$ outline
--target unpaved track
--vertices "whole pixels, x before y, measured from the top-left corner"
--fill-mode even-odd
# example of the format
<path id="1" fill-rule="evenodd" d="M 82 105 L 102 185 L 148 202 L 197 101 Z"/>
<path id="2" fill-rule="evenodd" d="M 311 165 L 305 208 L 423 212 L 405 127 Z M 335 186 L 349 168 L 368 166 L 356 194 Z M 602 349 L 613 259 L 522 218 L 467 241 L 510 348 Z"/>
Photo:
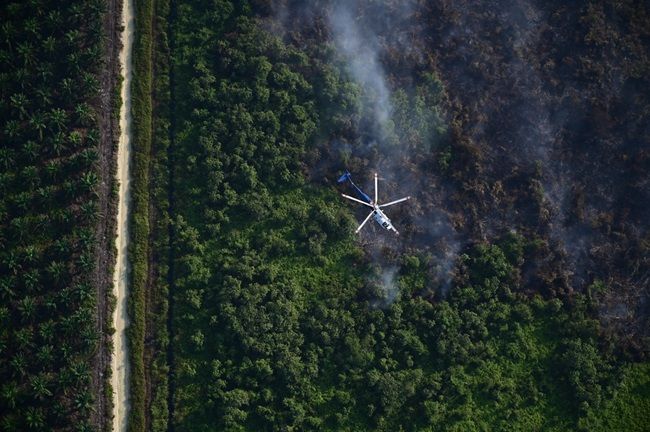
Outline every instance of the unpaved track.
<path id="1" fill-rule="evenodd" d="M 127 305 L 127 300 L 129 276 L 129 268 L 127 255 L 129 239 L 129 216 L 131 208 L 130 189 L 131 137 L 131 93 L 130 89 L 132 78 L 132 53 L 134 22 L 133 11 L 133 0 L 124 0 L 122 12 L 122 23 L 124 27 L 122 34 L 122 41 L 123 45 L 120 54 L 121 73 L 123 78 L 121 93 L 122 104 L 120 110 L 120 135 L 118 147 L 117 175 L 119 183 L 119 200 L 117 220 L 117 235 L 116 239 L 117 257 L 113 281 L 113 288 L 116 299 L 116 305 L 113 318 L 115 331 L 114 336 L 114 351 L 112 357 L 112 381 L 114 414 L 113 425 L 113 431 L 120 432 L 126 431 L 129 403 L 129 371 L 127 342 L 125 331 L 128 324 Z"/>

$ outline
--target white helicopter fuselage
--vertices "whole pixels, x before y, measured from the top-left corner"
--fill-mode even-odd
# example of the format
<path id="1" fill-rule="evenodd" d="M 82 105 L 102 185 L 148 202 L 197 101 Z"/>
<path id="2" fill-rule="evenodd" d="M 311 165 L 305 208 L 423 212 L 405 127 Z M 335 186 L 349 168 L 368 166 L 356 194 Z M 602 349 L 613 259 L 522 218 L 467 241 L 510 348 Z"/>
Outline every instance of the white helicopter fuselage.
<path id="1" fill-rule="evenodd" d="M 374 212 L 373 217 L 376 222 L 382 227 L 390 231 L 394 231 L 398 235 L 398 231 L 393 226 L 391 221 L 379 207 L 377 204 L 371 203 L 374 208 Z"/>

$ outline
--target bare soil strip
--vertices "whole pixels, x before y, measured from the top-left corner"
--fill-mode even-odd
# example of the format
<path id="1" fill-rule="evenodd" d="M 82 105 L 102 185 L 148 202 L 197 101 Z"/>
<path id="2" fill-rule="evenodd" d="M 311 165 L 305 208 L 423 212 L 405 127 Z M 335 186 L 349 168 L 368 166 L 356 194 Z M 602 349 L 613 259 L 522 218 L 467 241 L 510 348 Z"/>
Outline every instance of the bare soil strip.
<path id="1" fill-rule="evenodd" d="M 120 54 L 121 73 L 123 78 L 121 93 L 122 104 L 120 110 L 120 135 L 118 147 L 117 175 L 119 183 L 119 197 L 116 244 L 117 248 L 117 260 L 113 280 L 113 287 L 116 300 L 116 305 L 114 313 L 114 350 L 112 358 L 112 381 L 114 414 L 113 425 L 113 431 L 122 432 L 126 430 L 129 407 L 129 383 L 128 344 L 126 334 L 128 323 L 127 301 L 129 274 L 128 256 L 129 230 L 129 218 L 131 202 L 130 178 L 131 144 L 131 105 L 132 53 L 134 31 L 133 0 L 124 0 L 122 15 L 123 30 L 122 35 L 122 48 Z"/>

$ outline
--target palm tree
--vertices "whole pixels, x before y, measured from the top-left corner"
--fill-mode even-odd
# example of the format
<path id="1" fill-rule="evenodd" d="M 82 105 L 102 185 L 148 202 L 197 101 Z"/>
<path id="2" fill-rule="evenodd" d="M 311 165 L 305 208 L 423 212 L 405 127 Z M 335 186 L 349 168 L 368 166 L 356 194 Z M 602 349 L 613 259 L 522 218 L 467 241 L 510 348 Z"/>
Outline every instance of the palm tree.
<path id="1" fill-rule="evenodd" d="M 19 260 L 16 254 L 12 251 L 8 252 L 3 258 L 3 262 L 6 267 L 10 270 L 10 272 L 16 275 L 21 269 L 22 268 L 19 262 Z"/>
<path id="2" fill-rule="evenodd" d="M 91 107 L 86 103 L 80 103 L 75 107 L 75 112 L 81 125 L 85 126 L 89 126 L 94 120 L 94 114 Z"/>
<path id="3" fill-rule="evenodd" d="M 48 388 L 48 381 L 43 374 L 39 374 L 34 376 L 30 379 L 30 385 L 33 391 L 34 396 L 38 399 L 42 400 L 48 397 L 52 396 L 52 392 Z"/>
<path id="4" fill-rule="evenodd" d="M 8 300 L 12 298 L 15 295 L 14 290 L 15 287 L 14 278 L 9 276 L 4 276 L 0 278 L 0 298 L 8 302 Z"/>
<path id="5" fill-rule="evenodd" d="M 99 131 L 95 128 L 93 128 L 88 130 L 86 137 L 87 144 L 91 147 L 95 145 L 99 142 Z"/>
<path id="6" fill-rule="evenodd" d="M 30 197 L 28 192 L 24 192 L 17 194 L 14 198 L 14 202 L 15 206 L 24 212 L 28 211 L 30 201 Z"/>
<path id="7" fill-rule="evenodd" d="M 86 247 L 94 245 L 95 239 L 94 233 L 90 230 L 85 228 L 80 230 L 78 235 L 80 243 L 81 243 L 82 247 Z"/>
<path id="8" fill-rule="evenodd" d="M 15 138 L 19 136 L 20 132 L 20 125 L 18 121 L 14 120 L 10 120 L 5 123 L 5 127 L 4 132 L 7 137 L 11 138 Z"/>
<path id="9" fill-rule="evenodd" d="M 40 88 L 37 88 L 35 93 L 37 98 L 38 103 L 42 106 L 47 106 L 51 105 L 52 101 L 52 98 L 50 88 L 48 87 L 43 88 L 39 87 Z M 41 138 L 42 140 L 42 135 Z"/>
<path id="10" fill-rule="evenodd" d="M 75 76 L 81 72 L 82 68 L 81 62 L 82 58 L 79 52 L 71 52 L 67 57 L 67 63 L 68 65 L 72 70 Z"/>
<path id="11" fill-rule="evenodd" d="M 98 340 L 98 336 L 97 332 L 94 327 L 90 326 L 84 326 L 82 330 L 80 335 L 82 342 L 83 346 L 90 352 L 95 348 Z"/>
<path id="12" fill-rule="evenodd" d="M 61 400 L 57 400 L 51 405 L 50 412 L 55 422 L 67 422 L 69 419 L 69 414 L 70 410 Z"/>
<path id="13" fill-rule="evenodd" d="M 40 148 L 39 144 L 32 140 L 27 140 L 22 148 L 22 151 L 29 161 L 35 161 L 39 159 Z M 42 134 L 42 131 L 39 132 Z"/>
<path id="14" fill-rule="evenodd" d="M 54 282 L 61 282 L 66 272 L 65 265 L 63 262 L 57 261 L 52 261 L 46 269 L 46 271 Z"/>
<path id="15" fill-rule="evenodd" d="M 66 147 L 65 135 L 62 131 L 58 131 L 52 136 L 51 141 L 51 146 L 53 154 L 57 156 L 61 156 Z"/>
<path id="16" fill-rule="evenodd" d="M 19 119 L 24 120 L 27 115 L 27 111 L 26 106 L 27 108 L 28 101 L 26 97 L 23 93 L 18 93 L 11 96 L 10 99 L 11 104 L 18 114 Z"/>
<path id="17" fill-rule="evenodd" d="M 80 282 L 75 286 L 75 290 L 78 299 L 81 304 L 89 300 L 94 299 L 94 292 L 93 288 L 91 284 L 87 282 Z"/>
<path id="18" fill-rule="evenodd" d="M 64 38 L 71 48 L 75 48 L 76 49 L 79 44 L 78 43 L 78 42 L 81 38 L 81 32 L 77 29 L 72 29 L 65 33 Z"/>
<path id="19" fill-rule="evenodd" d="M 45 366 L 49 366 L 52 362 L 54 357 L 54 350 L 52 345 L 42 345 L 39 349 L 36 356 L 40 363 Z"/>
<path id="20" fill-rule="evenodd" d="M 21 240 L 25 238 L 25 237 L 29 235 L 28 229 L 29 225 L 29 220 L 24 217 L 16 217 L 11 220 L 10 225 L 14 234 L 16 238 Z"/>
<path id="21" fill-rule="evenodd" d="M 63 184 L 63 190 L 67 197 L 71 199 L 75 197 L 77 193 L 76 183 L 71 180 L 65 180 Z"/>
<path id="22" fill-rule="evenodd" d="M 17 385 L 13 382 L 7 382 L 2 385 L 2 389 L 0 391 L 0 395 L 5 405 L 12 409 L 16 407 L 16 401 L 18 394 L 18 389 Z"/>
<path id="23" fill-rule="evenodd" d="M 0 31 L 4 38 L 4 43 L 6 43 L 9 49 L 12 50 L 12 42 L 14 41 L 17 31 L 14 25 L 11 21 L 7 20 L 2 23 L 0 27 Z"/>
<path id="24" fill-rule="evenodd" d="M 33 65 L 36 63 L 36 59 L 34 46 L 30 42 L 24 41 L 26 42 L 19 43 L 17 47 L 17 51 L 19 55 L 23 58 L 23 64 L 25 67 Z"/>
<path id="25" fill-rule="evenodd" d="M 46 163 L 46 164 L 45 168 L 47 173 L 52 180 L 57 180 L 61 170 L 61 164 L 59 160 L 51 160 Z"/>
<path id="26" fill-rule="evenodd" d="M 28 264 L 33 264 L 37 259 L 38 258 L 37 251 L 36 247 L 33 245 L 29 245 L 24 249 L 23 256 L 23 261 Z"/>
<path id="27" fill-rule="evenodd" d="M 41 187 L 37 189 L 36 193 L 40 201 L 41 205 L 46 206 L 47 206 L 48 203 L 52 195 L 52 193 L 54 186 L 49 186 L 45 187 Z"/>
<path id="28" fill-rule="evenodd" d="M 26 350 L 30 348 L 33 344 L 33 332 L 30 327 L 24 327 L 14 332 L 14 336 L 16 343 L 18 347 Z"/>
<path id="29" fill-rule="evenodd" d="M 30 79 L 31 75 L 28 69 L 23 67 L 19 67 L 14 70 L 13 74 L 14 82 L 18 84 L 21 89 L 27 88 L 30 84 Z"/>
<path id="30" fill-rule="evenodd" d="M 48 25 L 52 31 L 61 29 L 63 19 L 62 18 L 62 14 L 60 10 L 56 9 L 49 12 L 45 20 L 46 25 Z"/>
<path id="31" fill-rule="evenodd" d="M 74 2 L 76 3 L 70 3 L 68 4 L 67 15 L 72 18 L 73 18 L 78 21 L 85 19 L 83 5 L 82 3 L 78 3 Z"/>
<path id="32" fill-rule="evenodd" d="M 66 112 L 62 109 L 58 108 L 53 108 L 49 114 L 49 118 L 53 125 L 59 129 L 59 130 L 64 129 L 67 120 L 67 116 Z M 70 85 L 73 85 L 72 81 Z"/>
<path id="33" fill-rule="evenodd" d="M 70 366 L 70 370 L 74 379 L 74 383 L 85 383 L 89 381 L 90 375 L 87 362 L 82 361 L 74 361 Z"/>
<path id="34" fill-rule="evenodd" d="M 88 221 L 96 221 L 98 216 L 96 203 L 93 199 L 81 204 L 81 211 L 84 218 Z"/>
<path id="35" fill-rule="evenodd" d="M 24 21 L 23 26 L 23 27 L 27 33 L 31 33 L 31 37 L 32 39 L 36 38 L 40 38 L 40 30 L 38 24 L 38 22 L 35 17 L 29 17 Z"/>
<path id="36" fill-rule="evenodd" d="M 93 398 L 91 393 L 87 390 L 82 390 L 77 396 L 74 400 L 74 407 L 80 411 L 80 412 L 85 413 L 89 411 L 93 404 Z"/>
<path id="37" fill-rule="evenodd" d="M 52 295 L 48 295 L 44 297 L 43 301 L 43 305 L 47 311 L 47 313 L 53 314 L 57 311 L 58 307 L 56 299 L 56 297 Z M 45 334 L 41 334 L 43 338 L 45 338 Z"/>
<path id="38" fill-rule="evenodd" d="M 58 256 L 65 257 L 67 257 L 70 253 L 70 247 L 71 247 L 69 239 L 65 237 L 57 239 L 54 243 L 54 248 L 56 251 Z"/>
<path id="39" fill-rule="evenodd" d="M 83 80 L 84 84 L 85 94 L 90 95 L 96 94 L 99 90 L 99 82 L 94 74 L 87 72 L 83 72 Z"/>
<path id="40" fill-rule="evenodd" d="M 0 150 L 0 167 L 1 165 L 7 174 L 8 172 L 9 168 L 14 166 L 14 154 L 13 150 L 7 147 L 2 147 Z"/>
<path id="41" fill-rule="evenodd" d="M 48 36 L 48 37 L 44 39 L 42 43 L 44 51 L 51 54 L 56 52 L 57 47 L 57 43 L 56 39 L 52 36 Z"/>
<path id="42" fill-rule="evenodd" d="M 29 121 L 31 127 L 37 130 L 39 134 L 39 138 L 42 142 L 43 138 L 43 132 L 46 128 L 46 123 L 45 116 L 40 111 L 36 111 L 31 117 Z"/>
<path id="43" fill-rule="evenodd" d="M 94 260 L 92 255 L 87 253 L 83 253 L 80 257 L 78 263 L 78 264 L 82 271 L 86 272 L 90 272 L 93 269 L 94 265 Z"/>
<path id="44" fill-rule="evenodd" d="M 67 226 L 72 221 L 73 217 L 73 216 L 72 212 L 70 208 L 62 208 L 64 209 L 60 209 L 56 210 L 54 216 L 56 221 L 58 222 L 63 226 Z"/>
<path id="45" fill-rule="evenodd" d="M 10 363 L 15 375 L 23 376 L 25 375 L 26 367 L 26 363 L 24 358 L 22 354 L 20 353 L 16 353 L 18 354 L 15 354 Z"/>
<path id="46" fill-rule="evenodd" d="M 34 292 L 39 284 L 39 273 L 37 269 L 33 269 L 26 272 L 24 276 L 24 285 L 28 292 Z"/>
<path id="47" fill-rule="evenodd" d="M 65 96 L 69 96 L 73 94 L 75 89 L 75 85 L 74 81 L 70 78 L 64 78 L 61 82 L 62 94 Z"/>
<path id="48" fill-rule="evenodd" d="M 29 321 L 34 316 L 36 309 L 36 303 L 34 298 L 29 296 L 25 296 L 18 304 L 18 309 L 21 313 L 22 319 L 25 321 Z"/>
<path id="49" fill-rule="evenodd" d="M 10 413 L 2 418 L 0 425 L 3 431 L 8 432 L 20 432 L 23 430 L 16 415 Z"/>
<path id="50" fill-rule="evenodd" d="M 95 429 L 94 428 L 88 421 L 85 420 L 80 423 L 77 424 L 76 429 L 77 432 L 91 432 Z"/>
<path id="51" fill-rule="evenodd" d="M 67 342 L 62 342 L 64 343 L 60 343 L 59 348 L 61 359 L 64 363 L 68 363 L 73 355 L 74 351 Z"/>
<path id="52" fill-rule="evenodd" d="M 32 190 L 36 186 L 37 186 L 40 181 L 38 170 L 35 166 L 28 166 L 23 169 L 22 174 L 26 183 L 29 185 Z"/>
<path id="53" fill-rule="evenodd" d="M 92 148 L 88 148 L 88 149 L 83 150 L 80 155 L 81 160 L 82 160 L 85 167 L 91 166 L 94 163 L 98 160 L 98 155 L 96 150 Z"/>
<path id="54" fill-rule="evenodd" d="M 44 340 L 47 341 L 52 341 L 54 337 L 55 333 L 55 325 L 53 321 L 51 319 L 40 324 L 39 329 L 39 333 Z"/>
<path id="55" fill-rule="evenodd" d="M 75 382 L 73 374 L 69 366 L 64 367 L 59 371 L 57 379 L 57 393 L 62 393 L 66 394 L 69 393 L 70 389 Z"/>
<path id="56" fill-rule="evenodd" d="M 53 75 L 51 63 L 41 62 L 37 68 L 36 75 L 41 83 L 51 83 Z"/>
<path id="57" fill-rule="evenodd" d="M 32 429 L 36 429 L 36 430 L 44 428 L 45 425 L 43 412 L 41 408 L 29 407 L 27 409 L 25 419 L 28 426 Z"/>
<path id="58" fill-rule="evenodd" d="M 83 141 L 83 137 L 79 131 L 74 130 L 69 134 L 69 138 L 68 138 L 70 145 L 71 143 L 71 148 L 76 149 L 81 145 Z"/>
<path id="59" fill-rule="evenodd" d="M 103 52 L 101 42 L 101 29 L 98 28 L 93 30 L 88 34 L 91 44 L 84 52 L 84 59 L 92 66 L 93 59 L 101 58 Z"/>
<path id="60" fill-rule="evenodd" d="M 98 182 L 98 178 L 94 171 L 89 171 L 82 175 L 81 180 L 82 187 L 87 191 L 95 191 L 95 186 L 96 186 Z"/>
<path id="61" fill-rule="evenodd" d="M 57 301 L 59 306 L 63 308 L 71 309 L 73 296 L 73 293 L 70 287 L 65 287 L 58 292 L 58 296 Z M 63 328 L 63 325 L 69 317 L 66 317 L 60 320 L 59 324 L 59 328 Z"/>

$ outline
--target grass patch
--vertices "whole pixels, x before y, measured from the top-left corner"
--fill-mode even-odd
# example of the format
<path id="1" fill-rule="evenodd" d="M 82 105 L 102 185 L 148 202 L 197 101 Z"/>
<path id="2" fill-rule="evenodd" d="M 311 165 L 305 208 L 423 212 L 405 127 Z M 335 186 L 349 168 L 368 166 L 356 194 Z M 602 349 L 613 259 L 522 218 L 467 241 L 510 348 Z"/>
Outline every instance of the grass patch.
<path id="1" fill-rule="evenodd" d="M 149 239 L 150 232 L 149 219 L 149 179 L 152 136 L 152 38 L 153 0 L 144 0 L 134 2 L 135 14 L 135 36 L 133 44 L 133 65 L 134 69 L 131 92 L 132 96 L 132 131 L 132 212 L 130 224 L 131 230 L 131 242 L 129 251 L 131 267 L 131 281 L 128 308 L 130 321 L 127 333 L 129 341 L 130 373 L 130 408 L 128 426 L 129 432 L 139 432 L 145 430 L 145 384 L 144 361 L 145 317 L 145 295 L 148 273 Z"/>

